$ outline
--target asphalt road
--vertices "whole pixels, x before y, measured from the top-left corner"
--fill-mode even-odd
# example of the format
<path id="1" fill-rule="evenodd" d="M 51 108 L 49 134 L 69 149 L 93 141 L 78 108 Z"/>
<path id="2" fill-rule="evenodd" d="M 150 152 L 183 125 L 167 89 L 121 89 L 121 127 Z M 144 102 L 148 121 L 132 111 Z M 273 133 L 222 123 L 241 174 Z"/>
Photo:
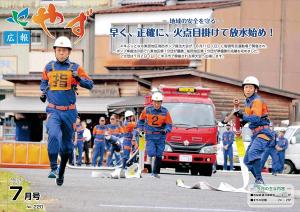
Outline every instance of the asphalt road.
<path id="1" fill-rule="evenodd" d="M 177 211 L 261 211 L 299 211 L 300 205 L 300 199 L 299 195 L 300 185 L 300 175 L 278 176 L 273 176 L 265 173 L 264 177 L 266 182 L 271 184 L 292 184 L 296 191 L 297 196 L 293 207 L 281 209 L 271 208 L 253 208 L 248 206 L 247 201 L 247 194 L 243 193 L 222 192 L 218 191 L 184 189 L 176 186 L 176 179 L 183 179 L 186 184 L 190 185 L 200 181 L 204 181 L 209 183 L 214 186 L 218 186 L 221 181 L 226 182 L 235 187 L 242 187 L 242 182 L 241 173 L 237 172 L 225 172 L 219 171 L 211 177 L 192 176 L 187 174 L 176 174 L 171 170 L 162 169 L 161 179 L 152 178 L 149 174 L 144 174 L 141 179 L 123 179 L 91 178 L 91 171 L 85 170 L 66 169 L 65 182 L 62 187 L 56 186 L 54 179 L 47 179 L 48 170 L 26 169 L 7 169 L 23 176 L 30 182 L 32 191 L 38 191 L 41 195 L 41 199 L 40 203 L 44 203 L 48 212 L 91 211 Z M 250 178 L 252 182 L 254 178 Z"/>

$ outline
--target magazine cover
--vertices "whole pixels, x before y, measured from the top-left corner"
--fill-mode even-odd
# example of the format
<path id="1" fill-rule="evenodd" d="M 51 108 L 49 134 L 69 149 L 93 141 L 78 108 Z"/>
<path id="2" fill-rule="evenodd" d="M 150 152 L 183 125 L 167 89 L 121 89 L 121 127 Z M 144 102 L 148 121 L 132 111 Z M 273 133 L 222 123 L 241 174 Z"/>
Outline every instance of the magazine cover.
<path id="1" fill-rule="evenodd" d="M 0 0 L 0 212 L 36 211 L 61 212 L 70 211 L 270 211 L 298 211 L 300 207 L 300 68 L 297 52 L 300 48 L 300 0 L 64 0 Z"/>

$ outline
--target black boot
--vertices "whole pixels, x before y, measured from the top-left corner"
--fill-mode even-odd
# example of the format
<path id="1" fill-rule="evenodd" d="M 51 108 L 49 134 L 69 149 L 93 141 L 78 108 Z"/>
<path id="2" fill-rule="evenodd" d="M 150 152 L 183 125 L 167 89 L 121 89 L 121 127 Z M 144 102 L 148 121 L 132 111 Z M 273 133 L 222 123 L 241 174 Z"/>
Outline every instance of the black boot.
<path id="1" fill-rule="evenodd" d="M 127 164 L 127 159 L 125 158 L 123 158 L 122 169 L 125 169 Z"/>
<path id="2" fill-rule="evenodd" d="M 74 157 L 73 153 L 71 154 L 69 154 L 69 165 L 73 165 L 74 167 Z"/>
<path id="3" fill-rule="evenodd" d="M 160 157 L 156 157 L 154 163 L 154 168 L 153 173 L 154 175 L 158 175 L 159 172 L 160 174 L 160 166 L 162 158 Z"/>
<path id="4" fill-rule="evenodd" d="M 56 182 L 58 186 L 62 186 L 64 181 L 64 174 L 66 166 L 67 163 L 70 156 L 68 155 L 70 154 L 61 154 L 61 160 L 58 174 L 58 178 L 56 178 Z"/>

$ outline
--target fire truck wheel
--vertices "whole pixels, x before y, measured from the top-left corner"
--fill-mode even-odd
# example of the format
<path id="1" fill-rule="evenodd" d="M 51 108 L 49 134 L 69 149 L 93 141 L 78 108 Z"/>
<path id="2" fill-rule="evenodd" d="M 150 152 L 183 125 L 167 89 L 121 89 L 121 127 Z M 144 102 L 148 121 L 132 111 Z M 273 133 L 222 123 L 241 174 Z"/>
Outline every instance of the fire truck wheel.
<path id="1" fill-rule="evenodd" d="M 191 175 L 196 175 L 194 176 L 198 175 L 199 169 L 197 167 L 193 166 L 191 168 Z"/>
<path id="2" fill-rule="evenodd" d="M 204 164 L 200 166 L 199 170 L 200 176 L 211 176 L 212 174 L 213 169 L 212 168 L 213 165 L 211 164 Z"/>

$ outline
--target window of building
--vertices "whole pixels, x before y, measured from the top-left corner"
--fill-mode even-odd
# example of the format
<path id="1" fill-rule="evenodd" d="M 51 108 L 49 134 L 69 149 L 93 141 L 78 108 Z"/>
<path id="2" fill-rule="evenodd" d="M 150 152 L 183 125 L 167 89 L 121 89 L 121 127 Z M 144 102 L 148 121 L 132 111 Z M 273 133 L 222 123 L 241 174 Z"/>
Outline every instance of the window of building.
<path id="1" fill-rule="evenodd" d="M 41 34 L 42 36 L 41 32 L 31 32 L 31 43 L 34 44 L 41 44 Z"/>

